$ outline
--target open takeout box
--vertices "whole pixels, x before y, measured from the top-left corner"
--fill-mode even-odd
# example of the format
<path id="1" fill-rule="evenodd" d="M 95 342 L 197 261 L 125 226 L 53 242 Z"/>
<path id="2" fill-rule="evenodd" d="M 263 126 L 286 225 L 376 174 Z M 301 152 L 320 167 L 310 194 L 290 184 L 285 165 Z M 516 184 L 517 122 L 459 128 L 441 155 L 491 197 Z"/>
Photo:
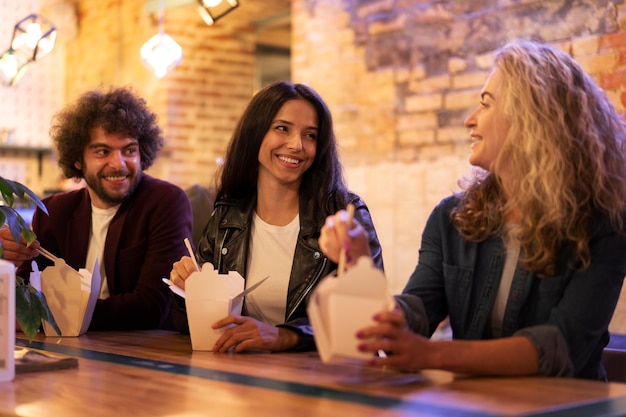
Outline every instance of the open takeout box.
<path id="1" fill-rule="evenodd" d="M 49 266 L 40 272 L 35 261 L 32 262 L 32 271 L 30 275 L 30 282 L 33 287 L 41 291 L 44 295 L 55 320 L 61 331 L 61 336 L 80 336 L 86 332 L 90 324 L 98 297 L 101 283 L 100 270 L 97 258 L 93 268 L 93 273 L 84 268 L 77 271 L 68 266 L 63 259 L 58 258 L 53 266 Z M 57 336 L 56 332 L 45 320 L 43 324 L 45 336 Z"/>
<path id="2" fill-rule="evenodd" d="M 225 329 L 212 329 L 210 325 L 230 314 L 240 315 L 242 310 L 244 296 L 254 290 L 269 277 L 266 277 L 244 291 L 245 282 L 242 276 L 236 271 L 230 271 L 226 274 L 220 274 L 213 267 L 211 263 L 207 262 L 203 264 L 201 271 L 193 272 L 185 281 L 185 291 L 173 284 L 169 280 L 163 279 L 174 293 L 185 298 L 185 302 L 192 346 L 193 351 L 210 351 Z"/>
<path id="3" fill-rule="evenodd" d="M 339 278 L 335 276 L 328 276 L 319 283 L 311 295 L 307 307 L 307 312 L 315 333 L 315 342 L 322 362 L 337 362 L 348 359 L 367 359 L 371 357 L 371 353 L 360 352 L 357 348 L 359 342 L 356 336 L 358 330 L 373 324 L 372 318 L 376 313 L 393 308 L 395 302 L 388 291 L 386 280 L 382 271 L 374 267 L 371 259 L 362 256 L 354 266 Z"/>

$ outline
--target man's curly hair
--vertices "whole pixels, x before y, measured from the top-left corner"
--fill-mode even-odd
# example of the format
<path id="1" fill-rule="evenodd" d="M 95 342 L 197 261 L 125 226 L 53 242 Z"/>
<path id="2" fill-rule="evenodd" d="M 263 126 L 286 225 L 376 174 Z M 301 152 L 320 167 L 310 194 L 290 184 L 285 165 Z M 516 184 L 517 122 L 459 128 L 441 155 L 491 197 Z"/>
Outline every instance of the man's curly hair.
<path id="1" fill-rule="evenodd" d="M 157 124 L 157 116 L 148 108 L 145 100 L 137 95 L 129 88 L 113 88 L 106 92 L 95 90 L 87 92 L 80 96 L 76 103 L 67 107 L 55 115 L 50 132 L 51 139 L 56 146 L 59 159 L 58 163 L 67 178 L 83 178 L 83 172 L 75 167 L 75 162 L 83 162 L 83 153 L 91 138 L 91 134 L 94 128 L 100 127 L 108 134 L 122 134 L 137 139 L 140 150 L 142 171 L 149 168 L 153 163 L 164 142 L 162 131 Z"/>

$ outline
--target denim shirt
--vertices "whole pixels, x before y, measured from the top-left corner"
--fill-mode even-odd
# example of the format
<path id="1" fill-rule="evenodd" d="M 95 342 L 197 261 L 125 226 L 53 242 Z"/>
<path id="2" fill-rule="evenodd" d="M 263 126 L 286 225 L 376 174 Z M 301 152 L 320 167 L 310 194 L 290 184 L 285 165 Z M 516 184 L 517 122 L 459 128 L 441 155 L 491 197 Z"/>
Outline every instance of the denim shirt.
<path id="1" fill-rule="evenodd" d="M 561 251 L 555 276 L 540 278 L 518 265 L 515 271 L 502 323 L 502 337 L 521 335 L 529 338 L 537 350 L 539 361 L 539 374 L 547 376 L 569 376 L 593 379 L 607 379 L 602 364 L 602 352 L 609 340 L 608 326 L 618 299 L 626 271 L 626 233 L 616 231 L 606 218 L 597 217 L 590 237 L 591 265 L 583 270 L 569 249 Z M 397 296 L 398 303 L 404 309 L 408 324 L 413 330 L 430 337 L 439 323 L 448 316 L 454 339 L 476 340 L 489 338 L 489 317 L 499 286 L 505 259 L 505 249 L 502 237 L 493 235 L 481 242 L 466 242 L 449 220 L 450 212 L 458 202 L 457 197 L 449 197 L 441 202 L 430 215 L 423 234 L 418 264 L 401 295 Z"/>

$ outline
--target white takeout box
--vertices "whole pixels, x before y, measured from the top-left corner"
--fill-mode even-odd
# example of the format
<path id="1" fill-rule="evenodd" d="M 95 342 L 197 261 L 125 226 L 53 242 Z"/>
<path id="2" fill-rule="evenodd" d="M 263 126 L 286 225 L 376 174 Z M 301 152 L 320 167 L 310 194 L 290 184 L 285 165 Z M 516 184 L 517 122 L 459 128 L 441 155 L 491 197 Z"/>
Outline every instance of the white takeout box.
<path id="1" fill-rule="evenodd" d="M 80 336 L 86 332 L 90 324 L 98 297 L 101 283 L 100 270 L 97 258 L 93 268 L 93 273 L 83 268 L 77 272 L 68 266 L 63 259 L 58 259 L 53 266 L 49 266 L 40 272 L 35 262 L 32 263 L 32 271 L 30 275 L 30 284 L 44 294 L 49 307 L 57 324 L 61 331 L 61 336 Z M 55 330 L 45 320 L 43 324 L 45 336 L 58 336 Z"/>
<path id="2" fill-rule="evenodd" d="M 356 337 L 357 331 L 374 323 L 372 318 L 376 313 L 393 308 L 395 302 L 388 291 L 385 276 L 381 270 L 373 266 L 372 260 L 364 256 L 357 260 L 356 265 L 347 271 L 339 279 L 335 276 L 328 276 L 319 283 L 311 295 L 307 307 L 307 312 L 314 331 L 315 342 L 322 362 L 339 362 L 346 359 L 366 359 L 373 357 L 371 353 L 360 352 L 357 348 L 359 341 Z"/>
<path id="3" fill-rule="evenodd" d="M 210 351 L 225 329 L 212 329 L 211 325 L 217 321 L 231 314 L 241 315 L 244 296 L 264 282 L 266 278 L 244 291 L 245 280 L 237 271 L 230 271 L 226 274 L 220 274 L 213 267 L 211 263 L 203 263 L 202 270 L 192 273 L 185 282 L 185 289 L 184 294 L 191 341 L 193 350 L 200 351 Z"/>

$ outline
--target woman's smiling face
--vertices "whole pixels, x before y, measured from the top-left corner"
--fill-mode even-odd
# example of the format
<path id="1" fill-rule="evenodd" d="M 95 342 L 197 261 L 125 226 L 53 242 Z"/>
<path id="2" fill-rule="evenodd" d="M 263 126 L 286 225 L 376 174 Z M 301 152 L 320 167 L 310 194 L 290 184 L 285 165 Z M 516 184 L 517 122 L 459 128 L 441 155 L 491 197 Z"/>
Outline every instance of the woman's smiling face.
<path id="1" fill-rule="evenodd" d="M 503 110 L 504 105 L 503 86 L 500 70 L 495 69 L 487 79 L 480 96 L 480 104 L 466 119 L 464 125 L 470 129 L 470 136 L 473 140 L 471 146 L 472 151 L 469 160 L 472 165 L 477 166 L 489 171 L 493 171 L 494 164 L 503 146 L 511 125 Z"/>
<path id="2" fill-rule="evenodd" d="M 308 101 L 300 99 L 294 99 L 286 102 L 276 114 L 261 144 L 258 155 L 259 167 L 258 184 L 278 184 L 282 186 L 295 187 L 299 188 L 303 175 L 314 162 L 316 153 L 318 130 L 318 117 L 315 109 Z"/>

